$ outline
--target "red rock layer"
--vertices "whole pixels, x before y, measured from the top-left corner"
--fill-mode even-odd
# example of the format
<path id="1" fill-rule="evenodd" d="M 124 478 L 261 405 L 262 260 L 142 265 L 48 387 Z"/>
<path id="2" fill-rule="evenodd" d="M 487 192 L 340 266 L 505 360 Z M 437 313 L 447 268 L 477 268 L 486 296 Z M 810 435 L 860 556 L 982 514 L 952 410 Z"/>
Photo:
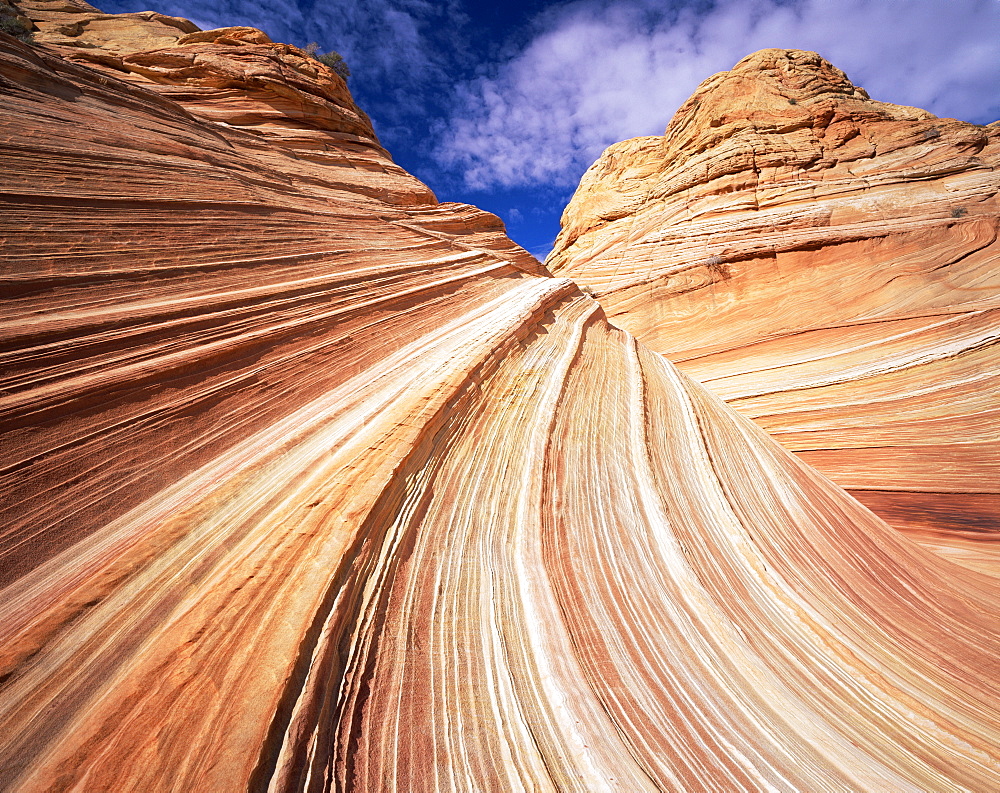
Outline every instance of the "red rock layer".
<path id="1" fill-rule="evenodd" d="M 997 680 L 999 598 L 986 577 L 944 561 L 913 544 L 604 317 L 601 308 L 566 279 L 553 278 L 505 237 L 497 220 L 467 206 L 433 204 L 425 188 L 390 166 L 371 139 L 324 138 L 329 158 L 309 164 L 271 135 L 217 121 L 227 101 L 216 94 L 196 112 L 166 99 L 158 82 L 139 87 L 0 36 L 0 182 L 3 492 L 3 588 L 0 592 L 0 789 L 21 791 L 826 790 L 989 790 L 1000 785 Z M 224 60 L 276 45 L 224 43 L 215 54 L 196 42 L 140 60 L 175 63 L 192 47 Z M 298 69 L 294 50 L 275 54 L 275 69 Z"/>
<path id="2" fill-rule="evenodd" d="M 1000 326 L 1000 269 L 998 265 L 1000 129 L 933 117 L 924 111 L 872 101 L 840 72 L 814 53 L 765 49 L 703 83 L 672 120 L 664 137 L 639 138 L 611 146 L 586 175 L 563 217 L 563 230 L 547 266 L 590 287 L 616 324 L 637 336 L 756 421 L 774 437 L 901 528 L 954 543 L 955 556 L 997 556 L 1000 528 L 1000 404 L 997 400 Z"/>

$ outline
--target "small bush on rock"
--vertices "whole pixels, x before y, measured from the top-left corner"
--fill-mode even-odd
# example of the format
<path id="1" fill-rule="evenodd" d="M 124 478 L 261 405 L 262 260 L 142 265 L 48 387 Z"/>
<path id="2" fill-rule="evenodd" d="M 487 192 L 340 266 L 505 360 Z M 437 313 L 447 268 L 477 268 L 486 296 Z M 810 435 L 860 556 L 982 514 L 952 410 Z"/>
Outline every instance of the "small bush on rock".
<path id="1" fill-rule="evenodd" d="M 5 6 L 0 6 L 0 31 L 12 36 L 26 43 L 33 43 L 34 39 L 30 27 L 23 22 L 12 8 Z"/>
<path id="2" fill-rule="evenodd" d="M 318 43 L 312 42 L 305 47 L 304 51 L 311 57 L 329 67 L 346 81 L 351 73 L 349 68 L 341 55 L 335 51 L 330 51 L 326 53 L 320 53 Z"/>

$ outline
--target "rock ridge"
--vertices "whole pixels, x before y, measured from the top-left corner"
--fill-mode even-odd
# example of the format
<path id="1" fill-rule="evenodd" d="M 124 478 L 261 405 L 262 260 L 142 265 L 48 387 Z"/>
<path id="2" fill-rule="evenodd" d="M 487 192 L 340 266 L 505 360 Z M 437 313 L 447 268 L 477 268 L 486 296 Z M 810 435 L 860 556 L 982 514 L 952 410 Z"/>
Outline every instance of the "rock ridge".
<path id="1" fill-rule="evenodd" d="M 990 578 L 912 543 L 647 346 L 609 323 L 601 306 L 508 240 L 498 219 L 467 205 L 443 203 L 387 158 L 334 78 L 247 29 L 197 33 L 150 15 L 105 16 L 69 0 L 22 4 L 39 28 L 34 48 L 0 34 L 0 518 L 0 789 L 14 791 L 339 791 L 986 790 L 1000 787 L 998 594 Z M 44 41 L 81 15 L 91 45 Z"/>
<path id="2" fill-rule="evenodd" d="M 663 135 L 615 143 L 588 171 L 563 217 L 563 228 L 547 266 L 590 287 L 614 322 L 664 354 L 895 524 L 958 558 L 993 569 L 1000 521 L 1000 421 L 994 396 L 1000 290 L 997 235 L 1000 150 L 999 128 L 937 118 L 923 110 L 875 101 L 815 52 L 763 50 L 705 81 L 678 111 Z"/>

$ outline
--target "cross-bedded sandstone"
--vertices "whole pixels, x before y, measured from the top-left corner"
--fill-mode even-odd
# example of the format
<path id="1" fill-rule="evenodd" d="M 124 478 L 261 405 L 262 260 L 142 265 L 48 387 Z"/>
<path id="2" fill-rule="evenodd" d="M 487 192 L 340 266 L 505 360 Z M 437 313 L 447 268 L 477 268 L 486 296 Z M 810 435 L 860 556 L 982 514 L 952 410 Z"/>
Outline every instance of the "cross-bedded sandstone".
<path id="1" fill-rule="evenodd" d="M 563 229 L 547 266 L 590 287 L 615 323 L 663 354 L 890 521 L 932 547 L 985 570 L 997 570 L 1000 523 L 1000 406 L 996 398 L 1000 327 L 1000 270 L 998 263 L 1000 128 L 937 118 L 919 109 L 876 102 L 816 53 L 766 49 L 705 81 L 677 113 L 662 137 L 637 138 L 611 146 L 589 170 L 563 216 Z"/>
<path id="2" fill-rule="evenodd" d="M 0 788 L 19 791 L 844 790 L 986 790 L 997 786 L 997 593 L 989 578 L 941 559 L 912 543 L 605 317 L 602 308 L 567 279 L 553 277 L 505 236 L 499 220 L 468 206 L 436 203 L 426 188 L 391 164 L 338 82 L 289 48 L 229 29 L 143 50 L 136 38 L 120 62 L 142 65 L 136 72 L 1 38 L 0 281 L 0 427 L 3 439 L 0 619 Z M 111 18 L 102 20 L 104 41 L 118 41 Z M 274 88 L 284 74 L 300 99 Z"/>

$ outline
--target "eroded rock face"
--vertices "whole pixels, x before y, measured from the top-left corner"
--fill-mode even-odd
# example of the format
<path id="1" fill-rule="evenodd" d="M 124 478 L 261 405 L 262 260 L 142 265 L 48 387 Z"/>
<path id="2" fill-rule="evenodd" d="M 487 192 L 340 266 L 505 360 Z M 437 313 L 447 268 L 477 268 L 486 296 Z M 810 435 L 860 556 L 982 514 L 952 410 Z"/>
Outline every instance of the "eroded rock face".
<path id="1" fill-rule="evenodd" d="M 588 171 L 563 218 L 563 230 L 547 266 L 590 287 L 615 323 L 665 355 L 893 523 L 966 562 L 996 569 L 1000 516 L 1000 405 L 997 400 L 1000 326 L 1000 270 L 998 263 L 1000 129 L 937 118 L 924 111 L 876 102 L 815 53 L 765 49 L 706 81 L 678 112 L 663 135 L 617 143 Z"/>
<path id="2" fill-rule="evenodd" d="M 204 119 L 245 131 L 259 141 L 255 159 L 279 169 L 298 184 L 313 181 L 404 206 L 436 202 L 428 188 L 392 162 L 387 152 L 381 147 L 366 115 L 355 104 L 341 76 L 296 47 L 272 42 L 262 31 L 241 26 L 201 32 L 189 21 L 152 12 L 116 15 L 104 14 L 79 0 L 24 0 L 20 8 L 34 19 L 36 40 L 69 61 L 86 65 L 114 79 L 142 85 Z"/>
<path id="3" fill-rule="evenodd" d="M 917 547 L 605 317 L 599 305 L 508 241 L 497 219 L 465 205 L 436 204 L 422 185 L 393 167 L 370 136 L 331 128 L 325 112 L 361 124 L 345 98 L 303 86 L 298 54 L 243 32 L 122 56 L 150 72 L 101 70 L 0 36 L 1 389 L 0 788 L 19 791 L 440 790 L 985 790 L 997 788 L 998 597 L 987 578 Z M 261 114 L 257 96 L 287 71 L 321 117 Z"/>

